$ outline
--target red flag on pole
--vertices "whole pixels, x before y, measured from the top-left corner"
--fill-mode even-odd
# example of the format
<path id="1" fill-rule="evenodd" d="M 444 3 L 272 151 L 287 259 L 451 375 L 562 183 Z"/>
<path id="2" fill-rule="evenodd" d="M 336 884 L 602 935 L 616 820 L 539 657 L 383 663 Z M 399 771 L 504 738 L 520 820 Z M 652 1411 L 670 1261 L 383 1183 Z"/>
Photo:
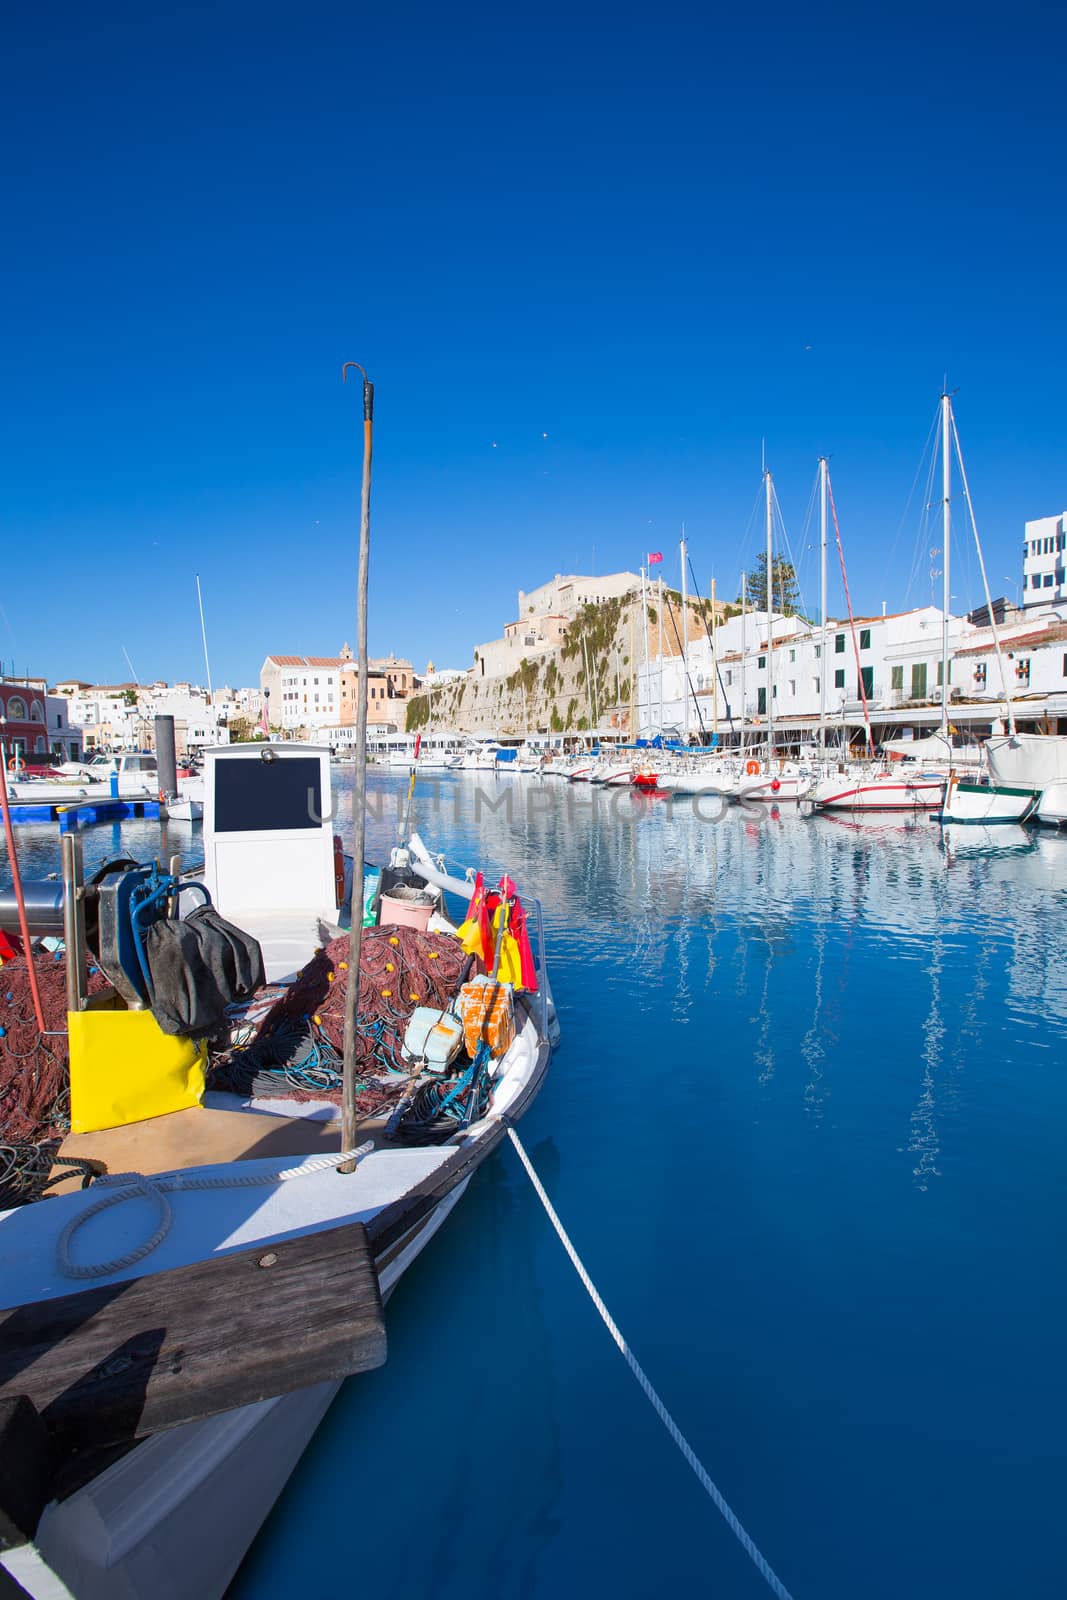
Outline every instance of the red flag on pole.
<path id="1" fill-rule="evenodd" d="M 264 737 L 269 739 L 270 733 L 266 704 L 264 703 L 261 710 L 261 725 Z"/>
<path id="2" fill-rule="evenodd" d="M 647 564 L 650 566 L 657 563 L 661 563 L 663 559 L 662 552 L 653 552 L 648 554 L 647 559 Z"/>

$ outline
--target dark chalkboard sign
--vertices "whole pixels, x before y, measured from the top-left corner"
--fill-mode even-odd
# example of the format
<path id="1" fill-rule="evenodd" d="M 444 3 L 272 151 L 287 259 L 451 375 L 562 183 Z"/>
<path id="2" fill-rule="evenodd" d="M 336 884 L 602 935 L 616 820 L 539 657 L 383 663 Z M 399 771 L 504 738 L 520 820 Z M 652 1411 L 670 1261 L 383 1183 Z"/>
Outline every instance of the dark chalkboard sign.
<path id="1" fill-rule="evenodd" d="M 222 833 L 305 829 L 316 829 L 322 825 L 321 761 L 314 757 L 276 758 L 272 760 L 222 757 L 215 761 L 215 832 Z"/>

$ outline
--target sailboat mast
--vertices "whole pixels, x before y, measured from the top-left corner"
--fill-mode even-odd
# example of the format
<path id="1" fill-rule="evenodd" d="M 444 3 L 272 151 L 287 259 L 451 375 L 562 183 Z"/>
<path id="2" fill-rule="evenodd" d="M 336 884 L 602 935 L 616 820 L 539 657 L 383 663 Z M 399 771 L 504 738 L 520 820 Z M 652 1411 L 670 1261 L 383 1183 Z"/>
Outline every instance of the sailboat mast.
<path id="1" fill-rule="evenodd" d="M 827 480 L 828 461 L 826 457 L 820 457 L 819 462 L 820 496 L 820 614 L 821 620 L 819 739 L 820 756 L 825 756 L 827 686 L 826 680 L 827 664 Z"/>
<path id="2" fill-rule="evenodd" d="M 687 549 L 683 523 L 680 545 L 681 563 L 682 654 L 682 689 L 684 702 L 683 731 L 684 742 L 688 745 L 690 721 L 688 665 L 688 616 L 687 593 Z"/>
<path id="3" fill-rule="evenodd" d="M 982 581 L 984 594 L 1005 705 L 1009 734 L 1014 737 L 1017 731 L 1012 698 L 999 637 L 982 549 L 964 461 L 954 414 L 950 412 L 951 423 L 964 498 L 967 504 Z"/>
<path id="4" fill-rule="evenodd" d="M 644 702 L 647 723 L 651 723 L 651 684 L 649 660 L 649 637 L 646 577 L 646 567 L 641 566 L 641 595 L 643 634 L 644 676 Z M 635 736 L 641 730 L 635 729 Z"/>
<path id="5" fill-rule="evenodd" d="M 741 702 L 741 718 L 740 749 L 743 757 L 745 746 L 746 687 L 746 573 L 742 572 L 741 579 L 741 655 L 740 678 Z"/>
<path id="6" fill-rule="evenodd" d="M 354 1149 L 358 1123 L 356 1050 L 363 911 L 363 868 L 365 849 L 368 688 L 368 608 L 374 388 L 359 363 L 345 362 L 342 368 L 343 383 L 351 366 L 361 373 L 363 381 L 363 449 L 359 545 L 356 592 L 357 614 L 357 687 L 353 808 L 353 879 L 350 907 L 349 980 L 345 992 L 341 1116 L 341 1149 L 347 1151 Z M 337 1169 L 347 1176 L 357 1169 L 354 1158 Z"/>
<path id="7" fill-rule="evenodd" d="M 211 672 L 209 660 L 201 587 L 199 575 L 196 575 L 196 586 L 206 674 L 209 706 L 213 704 L 213 696 Z"/>
<path id="8" fill-rule="evenodd" d="M 941 713 L 941 733 L 948 740 L 949 613 L 950 595 L 950 553 L 951 441 L 951 413 L 949 396 L 946 391 L 941 397 L 942 425 L 943 556 L 943 597 Z"/>
<path id="9" fill-rule="evenodd" d="M 716 644 L 716 611 L 717 607 L 716 580 L 712 576 L 711 588 L 711 667 L 713 690 L 713 729 L 716 746 L 718 742 L 718 701 L 719 691 L 717 653 Z"/>
<path id="10" fill-rule="evenodd" d="M 774 761 L 774 717 L 773 712 L 774 678 L 773 631 L 772 619 L 773 573 L 772 538 L 773 530 L 773 486 L 771 473 L 768 469 L 765 473 L 766 516 L 766 569 L 767 643 L 767 687 L 766 702 L 768 762 Z"/>
<path id="11" fill-rule="evenodd" d="M 658 733 L 662 735 L 664 728 L 664 642 L 665 632 L 663 623 L 664 619 L 664 590 L 662 573 L 658 580 L 657 627 L 658 647 L 658 699 L 659 721 Z"/>

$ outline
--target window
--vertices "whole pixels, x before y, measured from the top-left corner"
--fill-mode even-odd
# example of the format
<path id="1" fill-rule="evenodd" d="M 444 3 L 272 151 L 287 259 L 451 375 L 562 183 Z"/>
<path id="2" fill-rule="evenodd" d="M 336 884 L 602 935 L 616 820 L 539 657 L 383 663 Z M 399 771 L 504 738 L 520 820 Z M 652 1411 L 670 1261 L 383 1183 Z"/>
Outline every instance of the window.
<path id="1" fill-rule="evenodd" d="M 812 687 L 815 694 L 821 694 L 821 681 L 819 677 L 815 677 L 812 681 Z"/>
<path id="2" fill-rule="evenodd" d="M 835 653 L 844 653 L 845 649 L 845 637 L 843 633 L 840 633 L 835 636 Z"/>
<path id="3" fill-rule="evenodd" d="M 757 664 L 759 669 L 765 669 L 766 665 L 766 655 L 759 655 Z"/>
<path id="4" fill-rule="evenodd" d="M 43 722 L 42 708 L 39 702 L 36 701 L 31 704 L 31 720 L 35 722 Z"/>
<path id="5" fill-rule="evenodd" d="M 985 662 L 980 662 L 975 664 L 974 671 L 974 684 L 975 688 L 984 688 L 986 684 L 986 679 L 987 667 Z M 1065 657 L 1065 675 L 1067 675 L 1067 657 Z"/>
<path id="6" fill-rule="evenodd" d="M 727 670 L 725 673 L 725 684 L 727 687 L 732 686 L 732 670 Z M 1067 676 L 1067 656 L 1065 656 L 1065 676 Z"/>
<path id="7" fill-rule="evenodd" d="M 772 698 L 775 700 L 778 698 L 779 688 L 776 683 L 773 688 L 773 694 Z"/>
<path id="8" fill-rule="evenodd" d="M 795 696 L 796 692 L 796 680 L 790 680 L 788 686 L 790 696 Z"/>
<path id="9" fill-rule="evenodd" d="M 765 686 L 760 686 L 757 691 L 757 715 L 765 715 L 767 700 Z"/>
<path id="10" fill-rule="evenodd" d="M 795 663 L 796 659 L 796 652 L 795 648 L 791 648 L 789 654 L 789 660 L 791 664 Z"/>
<path id="11" fill-rule="evenodd" d="M 1027 575 L 1024 573 L 1022 580 L 1022 588 L 1025 590 L 1027 587 Z"/>
<path id="12" fill-rule="evenodd" d="M 895 665 L 891 667 L 891 689 L 895 691 L 903 691 L 903 665 Z"/>
<path id="13" fill-rule="evenodd" d="M 12 696 L 7 703 L 7 716 L 12 721 L 26 721 L 27 709 L 25 701 L 20 696 Z"/>
<path id="14" fill-rule="evenodd" d="M 943 662 L 939 660 L 937 666 L 937 672 L 936 681 L 938 686 L 941 686 L 943 679 Z M 952 663 L 950 659 L 949 663 L 948 678 L 949 685 L 952 679 Z"/>
<path id="15" fill-rule="evenodd" d="M 1046 573 L 1043 578 L 1043 583 L 1045 587 L 1053 587 L 1053 573 Z"/>
<path id="16" fill-rule="evenodd" d="M 1030 679 L 1030 658 L 1018 658 L 1015 664 L 1015 674 L 1018 683 L 1025 685 L 1029 685 Z"/>
<path id="17" fill-rule="evenodd" d="M 860 637 L 859 644 L 860 650 L 869 650 L 871 646 L 871 631 L 868 627 L 860 630 Z"/>
<path id="18" fill-rule="evenodd" d="M 913 663 L 911 670 L 911 689 L 910 698 L 915 699 L 925 699 L 927 692 L 927 663 Z"/>
<path id="19" fill-rule="evenodd" d="M 1067 678 L 1067 653 L 1063 657 L 1062 669 L 1062 673 L 1061 675 Z"/>
<path id="20" fill-rule="evenodd" d="M 873 696 L 873 674 L 874 670 L 872 666 L 865 666 L 861 668 L 861 678 L 862 692 L 863 696 L 869 699 Z"/>
<path id="21" fill-rule="evenodd" d="M 845 685 L 845 674 L 844 669 L 836 669 L 834 679 L 835 687 L 843 689 Z"/>
<path id="22" fill-rule="evenodd" d="M 814 646 L 814 658 L 817 660 L 821 659 L 822 649 L 821 643 Z"/>

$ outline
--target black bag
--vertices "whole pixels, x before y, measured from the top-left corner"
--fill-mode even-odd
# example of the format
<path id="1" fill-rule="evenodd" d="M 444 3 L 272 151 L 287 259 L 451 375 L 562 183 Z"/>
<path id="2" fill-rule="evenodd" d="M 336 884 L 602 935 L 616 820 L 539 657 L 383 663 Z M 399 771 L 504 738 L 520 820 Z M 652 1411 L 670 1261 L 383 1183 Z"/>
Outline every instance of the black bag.
<path id="1" fill-rule="evenodd" d="M 257 940 L 220 916 L 211 905 L 203 905 L 182 920 L 162 919 L 149 926 L 144 937 L 144 950 L 151 980 L 151 1009 L 164 1033 L 194 1038 L 209 1037 L 221 1027 L 228 1005 L 247 999 L 266 982 L 261 949 Z"/>

